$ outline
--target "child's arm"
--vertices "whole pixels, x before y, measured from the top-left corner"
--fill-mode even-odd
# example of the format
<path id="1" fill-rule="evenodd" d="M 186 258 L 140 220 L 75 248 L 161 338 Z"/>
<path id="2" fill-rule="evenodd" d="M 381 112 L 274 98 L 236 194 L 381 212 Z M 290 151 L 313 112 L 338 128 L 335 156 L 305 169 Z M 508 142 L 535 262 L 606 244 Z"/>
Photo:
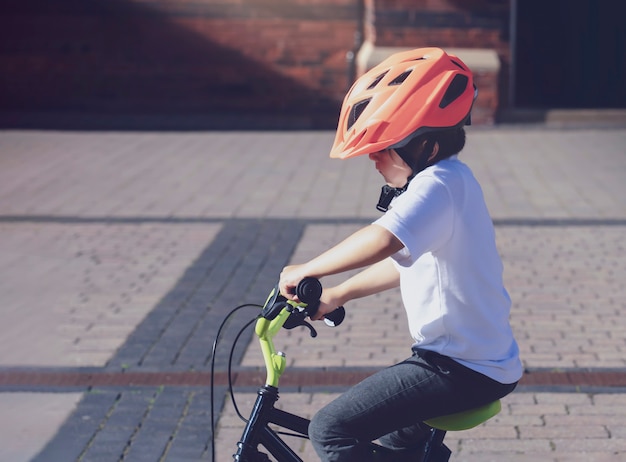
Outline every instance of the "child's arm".
<path id="1" fill-rule="evenodd" d="M 343 241 L 317 257 L 304 264 L 285 267 L 280 278 L 279 287 L 282 294 L 289 298 L 293 298 L 291 293 L 301 279 L 308 276 L 319 278 L 330 275 L 368 266 L 381 261 L 392 255 L 404 247 L 402 242 L 386 229 L 377 225 L 370 225 L 354 233 Z"/>
<path id="2" fill-rule="evenodd" d="M 353 276 L 342 283 L 334 287 L 325 288 L 320 301 L 320 306 L 316 315 L 311 318 L 314 320 L 322 319 L 325 314 L 331 312 L 339 306 L 343 306 L 352 300 L 368 296 L 393 288 L 398 287 L 400 281 L 399 274 L 393 262 L 390 258 L 386 258 Z"/>

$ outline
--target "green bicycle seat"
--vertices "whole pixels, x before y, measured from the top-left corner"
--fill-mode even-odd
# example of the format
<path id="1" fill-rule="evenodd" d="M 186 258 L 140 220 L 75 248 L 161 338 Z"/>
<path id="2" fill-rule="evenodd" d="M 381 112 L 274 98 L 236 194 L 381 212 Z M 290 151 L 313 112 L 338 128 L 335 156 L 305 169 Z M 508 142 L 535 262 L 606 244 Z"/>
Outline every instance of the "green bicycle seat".
<path id="1" fill-rule="evenodd" d="M 460 431 L 469 429 L 475 427 L 491 418 L 499 413 L 501 409 L 501 402 L 498 400 L 486 405 L 476 408 L 461 412 L 430 419 L 424 422 L 431 427 L 441 430 L 448 431 Z"/>

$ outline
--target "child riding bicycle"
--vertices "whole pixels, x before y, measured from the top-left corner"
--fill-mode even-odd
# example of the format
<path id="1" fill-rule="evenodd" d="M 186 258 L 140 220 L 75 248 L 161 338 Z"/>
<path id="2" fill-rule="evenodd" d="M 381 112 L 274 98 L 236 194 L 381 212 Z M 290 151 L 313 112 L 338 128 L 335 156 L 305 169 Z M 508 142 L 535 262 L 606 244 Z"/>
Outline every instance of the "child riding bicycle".
<path id="1" fill-rule="evenodd" d="M 457 157 L 465 143 L 464 125 L 468 124 L 476 93 L 472 73 L 460 59 L 437 48 L 424 48 L 395 54 L 359 78 L 344 98 L 331 157 L 344 159 L 367 154 L 385 180 L 377 208 L 385 213 L 378 220 L 354 233 L 339 244 L 306 263 L 285 267 L 278 286 L 286 298 L 297 299 L 292 290 L 305 276 L 318 278 L 355 269 L 366 268 L 337 286 L 324 289 L 315 320 L 354 299 L 399 287 L 413 341 L 411 357 L 368 377 L 319 411 L 311 421 L 308 434 L 322 462 L 377 460 L 365 444 L 378 438 L 382 445 L 394 450 L 393 460 L 403 461 L 418 453 L 430 429 L 422 422 L 434 417 L 460 412 L 487 404 L 512 392 L 523 373 L 518 348 L 509 323 L 510 299 L 503 284 L 501 260 L 496 248 L 494 229 L 480 187 L 469 168 Z"/>

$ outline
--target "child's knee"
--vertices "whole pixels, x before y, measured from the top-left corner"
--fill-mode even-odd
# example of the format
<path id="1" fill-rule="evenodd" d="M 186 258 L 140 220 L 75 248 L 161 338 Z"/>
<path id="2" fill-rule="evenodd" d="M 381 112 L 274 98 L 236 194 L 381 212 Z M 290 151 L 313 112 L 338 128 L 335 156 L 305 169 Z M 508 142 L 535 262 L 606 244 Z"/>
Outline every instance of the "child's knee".
<path id="1" fill-rule="evenodd" d="M 334 420 L 332 417 L 328 416 L 320 409 L 314 416 L 311 420 L 308 429 L 308 433 L 310 440 L 314 443 L 323 443 L 329 439 L 328 431 L 329 428 L 334 428 Z"/>

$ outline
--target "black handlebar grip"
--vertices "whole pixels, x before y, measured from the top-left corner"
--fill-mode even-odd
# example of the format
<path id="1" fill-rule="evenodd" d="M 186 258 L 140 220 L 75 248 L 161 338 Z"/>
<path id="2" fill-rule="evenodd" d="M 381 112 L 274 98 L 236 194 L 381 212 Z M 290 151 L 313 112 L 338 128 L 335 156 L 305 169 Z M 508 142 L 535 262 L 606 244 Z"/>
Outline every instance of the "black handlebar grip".
<path id="1" fill-rule="evenodd" d="M 319 280 L 315 278 L 311 277 L 306 277 L 299 282 L 296 288 L 296 295 L 300 301 L 307 304 L 314 303 L 318 302 L 322 294 L 322 286 Z"/>
<path id="2" fill-rule="evenodd" d="M 341 324 L 345 318 L 345 313 L 346 315 L 345 308 L 341 306 L 329 313 L 324 316 L 324 321 L 327 325 L 331 327 L 335 327 Z"/>

